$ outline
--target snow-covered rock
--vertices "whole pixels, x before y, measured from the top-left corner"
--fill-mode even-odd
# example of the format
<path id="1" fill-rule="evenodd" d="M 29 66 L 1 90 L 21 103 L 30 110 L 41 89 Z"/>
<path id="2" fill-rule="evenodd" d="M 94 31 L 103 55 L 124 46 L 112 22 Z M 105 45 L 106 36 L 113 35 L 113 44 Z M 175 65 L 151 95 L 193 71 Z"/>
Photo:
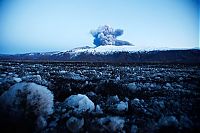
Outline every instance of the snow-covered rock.
<path id="1" fill-rule="evenodd" d="M 131 127 L 131 133 L 137 133 L 138 131 L 138 127 L 137 126 L 133 124 Z"/>
<path id="2" fill-rule="evenodd" d="M 133 83 L 129 83 L 127 86 L 129 91 L 130 90 L 132 92 L 137 92 L 135 91 L 141 90 L 136 84 L 134 81 Z"/>
<path id="3" fill-rule="evenodd" d="M 189 116 L 183 116 L 183 114 L 180 118 L 180 123 L 184 129 L 185 128 L 188 129 L 192 127 L 193 123 L 188 117 Z"/>
<path id="4" fill-rule="evenodd" d="M 64 74 L 68 72 L 64 70 L 62 70 L 58 72 L 61 74 Z"/>
<path id="5" fill-rule="evenodd" d="M 26 115 L 24 114 L 24 110 L 27 114 L 29 113 L 33 113 L 37 116 L 46 116 L 53 113 L 53 101 L 54 97 L 50 90 L 46 89 L 48 88 L 34 83 L 27 83 L 21 82 L 23 83 L 17 83 L 11 87 L 8 91 L 4 92 L 0 97 L 0 104 L 3 110 L 5 109 L 5 111 L 11 113 L 9 114 L 18 115 Z M 22 104 L 27 103 L 24 105 Z"/>
<path id="6" fill-rule="evenodd" d="M 18 83 L 19 82 L 23 81 L 22 80 L 21 78 L 13 77 L 13 80 Z"/>
<path id="7" fill-rule="evenodd" d="M 37 130 L 39 130 L 43 129 L 47 126 L 47 122 L 45 118 L 41 116 L 40 115 L 37 119 L 36 126 L 37 124 Z"/>
<path id="8" fill-rule="evenodd" d="M 74 80 L 83 81 L 81 80 L 86 80 L 86 77 L 83 76 L 79 74 L 77 74 L 73 72 L 69 72 L 64 75 L 65 77 L 65 78 Z"/>
<path id="9" fill-rule="evenodd" d="M 164 116 L 166 117 L 161 117 L 159 120 L 158 125 L 161 127 L 178 127 L 179 122 L 178 121 L 175 116 Z"/>
<path id="10" fill-rule="evenodd" d="M 81 113 L 89 111 L 88 112 L 94 111 L 93 110 L 95 109 L 95 105 L 94 104 L 87 96 L 82 94 L 77 94 L 79 95 L 72 95 L 65 100 L 63 104 L 65 105 L 63 106 L 68 106 L 73 108 L 75 112 Z"/>
<path id="11" fill-rule="evenodd" d="M 115 106 L 117 106 L 117 110 L 120 111 L 127 111 L 128 109 L 128 102 L 125 102 L 121 101 L 120 103 Z"/>
<path id="12" fill-rule="evenodd" d="M 96 105 L 95 113 L 96 112 L 98 114 L 103 114 L 103 112 L 100 106 L 98 105 Z"/>
<path id="13" fill-rule="evenodd" d="M 102 126 L 101 129 L 102 130 L 105 132 L 123 132 L 123 129 L 125 122 L 124 118 L 115 116 L 109 116 L 107 117 L 106 117 L 98 119 L 97 123 Z"/>
<path id="14" fill-rule="evenodd" d="M 1 112 L 5 117 L 6 115 L 6 122 L 16 124 L 20 123 L 20 121 L 24 121 L 24 124 L 20 126 L 28 127 L 31 125 L 36 125 L 35 130 L 39 131 L 46 127 L 47 123 L 46 121 L 47 117 L 53 113 L 54 102 L 53 101 L 54 97 L 50 90 L 46 89 L 48 88 L 34 83 L 25 83 L 21 82 L 23 83 L 17 83 L 10 88 L 9 90 L 4 92 L 0 97 L 0 104 Z"/>
<path id="15" fill-rule="evenodd" d="M 38 83 L 42 81 L 42 79 L 40 75 L 26 75 L 28 76 L 24 76 L 23 75 L 22 80 L 28 82 L 33 82 Z"/>
<path id="16" fill-rule="evenodd" d="M 68 119 L 66 123 L 67 128 L 73 133 L 79 132 L 82 127 L 83 127 L 84 123 L 84 119 L 83 118 L 81 119 L 74 117 L 72 117 Z"/>
<path id="17" fill-rule="evenodd" d="M 108 97 L 107 102 L 108 105 L 110 105 L 118 103 L 120 101 L 117 95 L 113 96 Z"/>

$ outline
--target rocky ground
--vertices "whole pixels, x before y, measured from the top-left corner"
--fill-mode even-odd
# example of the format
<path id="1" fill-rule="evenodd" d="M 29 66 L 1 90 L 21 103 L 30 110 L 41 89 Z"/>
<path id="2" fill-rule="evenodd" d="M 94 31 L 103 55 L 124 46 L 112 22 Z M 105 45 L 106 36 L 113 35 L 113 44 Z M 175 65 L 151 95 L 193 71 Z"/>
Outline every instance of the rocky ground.
<path id="1" fill-rule="evenodd" d="M 14 62 L 0 62 L 0 95 L 9 90 L 12 85 L 22 82 L 33 82 L 40 85 L 45 86 L 54 94 L 54 113 L 48 116 L 48 119 L 44 123 L 41 119 L 41 126 L 40 130 L 33 130 L 33 132 L 51 132 L 55 133 L 74 132 L 129 132 L 133 133 L 170 132 L 182 132 L 186 133 L 191 132 L 200 132 L 200 75 L 200 65 L 160 64 L 117 64 L 95 63 L 66 63 L 62 62 L 52 63 L 36 63 Z M 1 130 L 5 130 L 5 128 L 12 128 L 11 125 L 1 126 Z"/>

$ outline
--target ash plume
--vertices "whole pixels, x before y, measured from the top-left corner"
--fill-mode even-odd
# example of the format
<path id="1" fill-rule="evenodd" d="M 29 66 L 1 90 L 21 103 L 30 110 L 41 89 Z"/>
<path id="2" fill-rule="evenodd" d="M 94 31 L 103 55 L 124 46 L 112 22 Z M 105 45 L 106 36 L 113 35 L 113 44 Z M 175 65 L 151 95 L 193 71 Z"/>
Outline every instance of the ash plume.
<path id="1" fill-rule="evenodd" d="M 103 25 L 105 26 L 100 26 L 98 29 L 91 31 L 92 36 L 94 37 L 94 41 L 93 42 L 97 47 L 101 45 L 114 45 L 118 46 L 125 45 L 132 45 L 132 44 L 126 41 L 118 40 L 116 39 L 117 37 L 122 35 L 123 34 L 123 30 L 121 29 L 114 29 L 111 27 L 107 25 Z"/>

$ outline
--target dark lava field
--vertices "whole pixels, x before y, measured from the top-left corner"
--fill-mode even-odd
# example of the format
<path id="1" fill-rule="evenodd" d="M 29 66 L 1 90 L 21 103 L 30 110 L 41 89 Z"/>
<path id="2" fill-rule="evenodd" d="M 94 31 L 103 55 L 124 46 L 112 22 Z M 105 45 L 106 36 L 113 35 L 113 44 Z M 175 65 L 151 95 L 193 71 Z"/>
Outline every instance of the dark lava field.
<path id="1" fill-rule="evenodd" d="M 196 132 L 200 132 L 200 65 L 176 64 L 118 64 L 77 62 L 0 62 L 0 98 L 1 102 L 0 121 L 0 132 L 31 132 L 54 133 L 79 132 L 86 132 L 90 133 L 97 132 L 146 133 L 157 133 L 164 132 L 171 133 L 176 132 L 181 133 Z"/>

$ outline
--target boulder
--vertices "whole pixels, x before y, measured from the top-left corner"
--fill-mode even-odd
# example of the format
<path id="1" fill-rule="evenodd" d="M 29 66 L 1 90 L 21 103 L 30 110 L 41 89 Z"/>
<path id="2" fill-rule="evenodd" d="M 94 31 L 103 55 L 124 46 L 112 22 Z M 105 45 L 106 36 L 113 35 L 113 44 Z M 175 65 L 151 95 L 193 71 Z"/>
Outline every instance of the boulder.
<path id="1" fill-rule="evenodd" d="M 170 131 L 176 131 L 176 130 L 178 127 L 179 123 L 175 116 L 164 116 L 166 117 L 161 117 L 158 122 L 158 125 L 161 131 L 166 129 Z"/>
<path id="2" fill-rule="evenodd" d="M 80 119 L 75 117 L 71 117 L 67 120 L 66 125 L 68 129 L 69 130 L 73 133 L 76 133 L 80 131 L 84 124 L 84 119 L 82 118 Z"/>
<path id="3" fill-rule="evenodd" d="M 94 104 L 87 96 L 82 94 L 77 94 L 79 95 L 72 95 L 66 99 L 63 103 L 63 106 L 68 106 L 74 109 L 75 112 L 79 113 L 90 112 L 94 110 L 95 109 L 95 105 Z"/>
<path id="4" fill-rule="evenodd" d="M 125 122 L 124 118 L 116 116 L 107 116 L 109 117 L 104 117 L 97 120 L 97 123 L 100 125 L 101 131 L 106 132 L 122 132 L 124 127 Z M 100 130 L 100 129 L 96 129 L 99 130 Z"/>
<path id="5" fill-rule="evenodd" d="M 117 111 L 121 112 L 122 111 L 127 111 L 128 109 L 128 102 L 124 102 L 122 101 L 118 104 L 116 104 L 116 107 Z"/>

